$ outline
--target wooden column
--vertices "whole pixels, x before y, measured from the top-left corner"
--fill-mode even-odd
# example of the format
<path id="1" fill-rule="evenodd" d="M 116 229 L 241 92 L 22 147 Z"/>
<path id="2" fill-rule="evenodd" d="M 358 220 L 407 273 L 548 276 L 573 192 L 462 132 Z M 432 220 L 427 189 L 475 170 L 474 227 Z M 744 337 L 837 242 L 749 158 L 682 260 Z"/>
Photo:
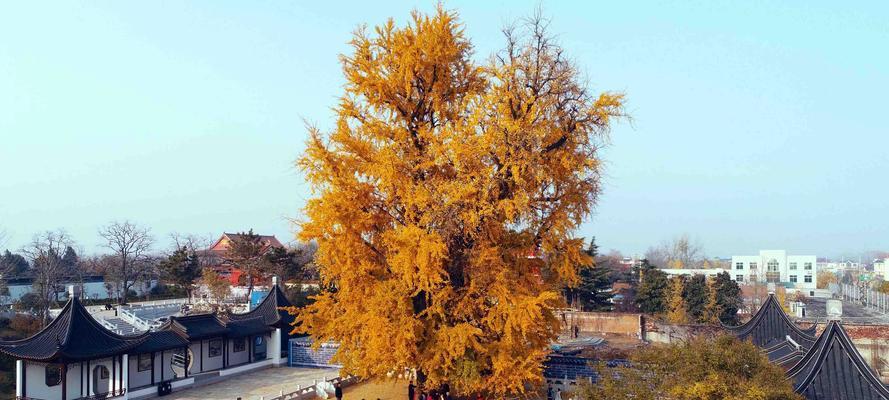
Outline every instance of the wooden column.
<path id="1" fill-rule="evenodd" d="M 164 368 L 165 370 L 164 361 L 164 357 L 165 351 L 161 351 L 160 354 L 161 359 L 160 380 L 162 383 L 164 380 Z"/>
<path id="2" fill-rule="evenodd" d="M 184 354 L 185 364 L 184 368 L 185 372 L 185 378 L 189 377 L 188 376 L 189 365 L 188 347 L 185 347 L 185 352 Z"/>
<path id="3" fill-rule="evenodd" d="M 63 363 L 61 366 L 61 383 L 62 395 L 61 399 L 63 400 L 67 400 L 67 363 Z"/>
<path id="4" fill-rule="evenodd" d="M 200 367 L 200 372 L 202 372 L 204 371 L 203 366 L 203 358 L 204 360 L 203 353 L 203 340 L 200 340 L 199 343 L 199 350 L 200 358 L 199 363 Z"/>
<path id="5" fill-rule="evenodd" d="M 111 384 L 111 388 L 110 392 L 113 394 L 116 389 L 116 357 L 112 355 L 111 359 L 112 365 L 112 369 L 110 377 Z"/>
<path id="6" fill-rule="evenodd" d="M 248 363 L 252 363 L 253 345 L 253 339 L 251 335 L 244 339 L 247 341 L 246 345 L 246 349 L 248 353 Z"/>
<path id="7" fill-rule="evenodd" d="M 91 377 L 90 360 L 87 360 L 86 369 L 86 395 L 88 398 L 91 394 L 90 395 L 91 381 Z"/>
<path id="8" fill-rule="evenodd" d="M 21 392 L 23 397 L 27 398 L 27 362 L 24 360 L 22 360 L 22 376 L 21 383 L 22 387 Z"/>
<path id="9" fill-rule="evenodd" d="M 155 385 L 155 353 L 151 351 L 151 385 Z M 137 357 L 137 372 L 138 370 L 138 355 Z"/>

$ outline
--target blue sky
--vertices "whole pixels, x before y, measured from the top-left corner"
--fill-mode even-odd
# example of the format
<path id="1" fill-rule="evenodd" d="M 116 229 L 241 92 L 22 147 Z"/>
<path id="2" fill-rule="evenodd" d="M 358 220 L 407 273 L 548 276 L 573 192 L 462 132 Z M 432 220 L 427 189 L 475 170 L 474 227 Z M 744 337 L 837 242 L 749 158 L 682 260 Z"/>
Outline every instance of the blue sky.
<path id="1" fill-rule="evenodd" d="M 64 227 L 87 251 L 99 251 L 98 227 L 110 221 L 128 219 L 151 228 L 163 248 L 171 231 L 216 236 L 222 231 L 253 230 L 292 239 L 290 218 L 297 218 L 310 190 L 291 163 L 300 155 L 305 137 L 304 120 L 330 127 L 334 104 L 343 84 L 337 59 L 357 24 L 380 24 L 390 16 L 403 23 L 412 9 L 433 10 L 435 2 L 105 2 L 7 2 L 0 8 L 0 227 L 8 232 L 7 248 L 18 249 L 36 232 Z M 710 255 L 751 254 L 761 248 L 784 248 L 794 253 L 839 256 L 889 248 L 889 137 L 885 119 L 889 105 L 889 3 L 713 1 L 663 2 L 448 1 L 445 6 L 458 10 L 481 59 L 502 45 L 501 25 L 541 7 L 553 20 L 551 28 L 588 76 L 593 89 L 625 91 L 633 122 L 616 125 L 607 157 L 606 187 L 595 214 L 577 234 L 597 237 L 602 248 L 634 253 L 682 232 L 698 238 Z"/>

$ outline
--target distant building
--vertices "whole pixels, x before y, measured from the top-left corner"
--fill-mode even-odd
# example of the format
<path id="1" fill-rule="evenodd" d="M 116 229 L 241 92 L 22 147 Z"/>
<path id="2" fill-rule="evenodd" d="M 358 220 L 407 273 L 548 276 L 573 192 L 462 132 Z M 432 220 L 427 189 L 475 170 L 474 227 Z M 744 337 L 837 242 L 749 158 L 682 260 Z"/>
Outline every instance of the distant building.
<path id="1" fill-rule="evenodd" d="M 838 262 L 821 261 L 817 262 L 817 271 L 825 271 L 835 273 L 837 273 L 849 270 L 856 271 L 861 269 L 861 264 L 857 262 L 848 261 Z"/>
<path id="2" fill-rule="evenodd" d="M 242 271 L 226 262 L 225 259 L 226 253 L 232 242 L 242 234 L 235 233 L 223 233 L 221 237 L 211 246 L 200 254 L 208 259 L 209 265 L 220 275 L 227 278 L 233 285 L 237 285 L 242 274 Z M 273 235 L 258 235 L 263 245 L 262 254 L 273 248 L 282 248 L 285 246 Z"/>
<path id="3" fill-rule="evenodd" d="M 739 283 L 771 283 L 780 284 L 790 289 L 804 290 L 808 292 L 817 288 L 817 277 L 818 267 L 815 255 L 789 255 L 783 250 L 760 250 L 759 255 L 747 256 L 732 256 L 730 276 Z"/>
<path id="4" fill-rule="evenodd" d="M 619 261 L 619 265 L 622 270 L 629 270 L 641 266 L 642 258 L 639 256 L 634 256 L 632 257 L 624 257 Z"/>
<path id="5" fill-rule="evenodd" d="M 100 275 L 92 275 L 81 278 L 70 277 L 61 279 L 55 287 L 55 292 L 49 295 L 58 301 L 66 301 L 69 297 L 68 287 L 76 284 L 82 292 L 81 298 L 91 300 L 101 300 L 113 298 L 118 294 L 120 283 L 106 282 L 105 277 Z M 26 294 L 34 292 L 33 285 L 34 278 L 30 277 L 19 278 L 0 279 L 1 286 L 5 286 L 5 290 L 0 295 L 0 305 L 7 305 L 15 303 L 22 299 Z M 156 279 L 136 281 L 129 289 L 138 296 L 143 296 L 159 284 Z"/>
<path id="6" fill-rule="evenodd" d="M 719 274 L 725 272 L 729 272 L 724 269 L 718 268 L 704 268 L 700 269 L 660 269 L 670 277 L 677 276 L 686 276 L 703 275 L 708 277 L 715 276 Z"/>
<path id="7" fill-rule="evenodd" d="M 889 258 L 885 258 L 881 260 L 874 260 L 873 265 L 874 273 L 881 276 L 885 281 L 889 276 Z"/>

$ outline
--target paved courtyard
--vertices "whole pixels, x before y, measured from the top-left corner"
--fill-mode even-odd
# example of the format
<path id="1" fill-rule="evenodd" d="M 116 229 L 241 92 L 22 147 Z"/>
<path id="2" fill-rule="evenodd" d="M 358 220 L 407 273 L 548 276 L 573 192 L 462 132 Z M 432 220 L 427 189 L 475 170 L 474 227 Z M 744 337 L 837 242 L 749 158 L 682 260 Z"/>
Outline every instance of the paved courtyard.
<path id="1" fill-rule="evenodd" d="M 281 368 L 269 368 L 230 377 L 220 382 L 213 383 L 206 386 L 176 392 L 164 398 L 172 400 L 233 400 L 239 397 L 244 400 L 258 400 L 262 395 L 266 399 L 279 395 L 281 389 L 286 393 L 295 391 L 298 384 L 304 387 L 312 385 L 314 380 L 330 379 L 338 375 L 337 369 L 301 368 L 279 367 Z"/>

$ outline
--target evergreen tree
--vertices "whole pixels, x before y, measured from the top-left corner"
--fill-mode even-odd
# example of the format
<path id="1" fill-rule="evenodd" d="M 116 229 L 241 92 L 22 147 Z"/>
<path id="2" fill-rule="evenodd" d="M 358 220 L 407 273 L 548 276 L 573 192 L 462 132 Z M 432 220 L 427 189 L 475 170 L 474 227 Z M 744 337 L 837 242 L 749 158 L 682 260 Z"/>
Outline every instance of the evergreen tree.
<path id="1" fill-rule="evenodd" d="M 245 283 L 247 286 L 247 296 L 249 299 L 253 290 L 255 279 L 262 275 L 263 269 L 268 266 L 265 264 L 263 256 L 266 245 L 260 235 L 255 234 L 251 228 L 248 232 L 241 232 L 231 237 L 231 241 L 228 248 L 225 253 L 224 258 L 226 262 L 242 271 L 245 277 Z"/>
<path id="2" fill-rule="evenodd" d="M 636 295 L 635 302 L 643 313 L 654 314 L 662 313 L 666 311 L 666 294 L 668 286 L 668 280 L 666 275 L 663 271 L 656 269 L 645 263 L 643 268 L 639 268 L 640 282 Z"/>
<path id="3" fill-rule="evenodd" d="M 280 247 L 271 247 L 263 256 L 263 260 L 264 272 L 274 275 L 281 279 L 281 283 L 287 282 L 293 280 L 301 280 L 306 266 L 306 260 L 301 249 L 297 248 L 291 249 Z"/>
<path id="4" fill-rule="evenodd" d="M 609 311 L 613 308 L 610 300 L 612 296 L 611 289 L 610 269 L 602 265 L 598 265 L 596 261 L 598 254 L 598 247 L 595 242 L 595 237 L 593 237 L 585 253 L 589 256 L 592 262 L 579 268 L 579 284 L 575 287 L 566 287 L 564 290 L 567 303 L 584 311 Z"/>
<path id="5" fill-rule="evenodd" d="M 690 321 L 699 322 L 706 322 L 706 308 L 709 301 L 709 292 L 705 275 L 698 274 L 691 277 L 685 281 L 683 292 L 683 298 L 685 302 L 688 315 Z"/>
<path id="6" fill-rule="evenodd" d="M 718 310 L 718 318 L 723 324 L 730 325 L 735 325 L 739 324 L 737 312 L 742 305 L 741 290 L 737 282 L 733 281 L 728 272 L 723 272 L 715 276 L 713 283 L 715 299 Z"/>
<path id="7" fill-rule="evenodd" d="M 7 249 L 0 257 L 0 273 L 5 277 L 23 277 L 28 271 L 29 265 L 27 260 L 21 255 L 12 253 Z"/>
<path id="8" fill-rule="evenodd" d="M 688 322 L 688 315 L 686 302 L 684 296 L 685 283 L 682 276 L 676 276 L 670 279 L 668 292 L 667 309 L 666 317 L 669 322 L 680 324 Z"/>
<path id="9" fill-rule="evenodd" d="M 78 261 L 79 263 L 79 258 L 75 250 L 71 246 L 67 246 L 64 253 L 62 257 L 62 263 L 65 268 L 69 271 L 74 271 L 77 267 Z"/>
<path id="10" fill-rule="evenodd" d="M 191 251 L 185 246 L 179 248 L 173 253 L 159 264 L 159 269 L 167 280 L 182 287 L 187 293 L 190 302 L 191 296 L 194 283 L 201 275 L 201 269 L 197 254 L 192 249 Z"/>

